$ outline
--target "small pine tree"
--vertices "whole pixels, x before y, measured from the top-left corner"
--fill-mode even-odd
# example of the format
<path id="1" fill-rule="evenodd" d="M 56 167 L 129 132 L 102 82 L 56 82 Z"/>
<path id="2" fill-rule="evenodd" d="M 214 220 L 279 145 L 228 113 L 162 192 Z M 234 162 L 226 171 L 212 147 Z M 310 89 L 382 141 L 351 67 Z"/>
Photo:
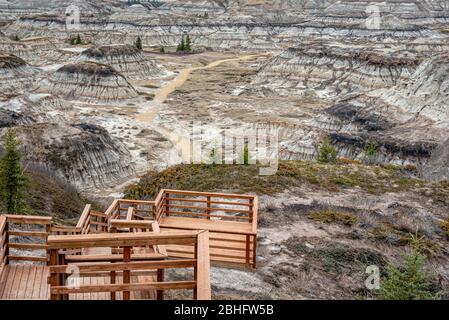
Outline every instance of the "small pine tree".
<path id="1" fill-rule="evenodd" d="M 135 43 L 135 45 L 137 48 L 137 49 L 141 50 L 143 49 L 142 45 L 142 41 L 139 35 Z"/>
<path id="2" fill-rule="evenodd" d="M 434 283 L 437 281 L 435 275 L 429 273 L 424 270 L 425 265 L 427 260 L 426 256 L 422 253 L 422 238 L 418 238 L 418 236 L 412 236 L 412 252 L 409 254 L 404 256 L 405 262 L 403 266 L 398 267 L 394 265 L 389 265 L 387 268 L 387 275 L 381 282 L 380 294 L 383 300 L 434 300 L 439 299 L 439 294 L 434 292 Z"/>
<path id="3" fill-rule="evenodd" d="M 78 33 L 75 43 L 77 45 L 81 45 L 82 43 L 82 41 L 80 36 Z"/>
<path id="4" fill-rule="evenodd" d="M 323 163 L 336 163 L 337 161 L 338 152 L 335 146 L 332 145 L 329 139 L 326 139 L 320 147 L 319 149 L 318 156 L 318 162 Z"/>
<path id="5" fill-rule="evenodd" d="M 8 129 L 7 133 L 6 133 L 4 145 L 5 153 L 0 160 L 0 190 L 3 207 L 8 214 L 14 214 L 21 213 L 24 208 L 23 196 L 22 192 L 26 182 L 26 178 L 21 167 L 21 155 L 19 149 L 20 142 L 18 140 L 14 129 Z"/>
<path id="6" fill-rule="evenodd" d="M 165 48 L 162 46 L 160 49 L 160 53 L 165 53 Z"/>
<path id="7" fill-rule="evenodd" d="M 16 34 L 13 39 L 15 41 L 20 41 L 20 39 Z"/>
<path id="8" fill-rule="evenodd" d="M 185 50 L 185 43 L 184 38 L 183 36 L 179 45 L 178 44 L 177 52 L 184 52 Z"/>
<path id="9" fill-rule="evenodd" d="M 375 143 L 371 142 L 366 146 L 366 148 L 365 153 L 368 159 L 369 164 L 370 163 L 374 163 L 378 153 L 378 147 Z"/>
<path id="10" fill-rule="evenodd" d="M 191 40 L 189 35 L 187 35 L 184 49 L 185 52 L 190 52 L 192 51 L 191 44 Z"/>
<path id="11" fill-rule="evenodd" d="M 204 15 L 204 19 L 208 19 L 209 17 L 208 12 L 205 12 Z"/>

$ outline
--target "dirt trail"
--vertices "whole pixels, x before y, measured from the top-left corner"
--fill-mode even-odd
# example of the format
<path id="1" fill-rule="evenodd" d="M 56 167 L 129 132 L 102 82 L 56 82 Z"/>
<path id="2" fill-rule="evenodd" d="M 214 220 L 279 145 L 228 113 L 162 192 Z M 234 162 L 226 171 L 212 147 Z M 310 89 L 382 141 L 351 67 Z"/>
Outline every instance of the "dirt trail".
<path id="1" fill-rule="evenodd" d="M 184 84 L 189 78 L 193 71 L 209 69 L 216 67 L 224 63 L 228 62 L 248 60 L 262 56 L 264 54 L 256 54 L 254 55 L 247 55 L 236 58 L 232 58 L 215 61 L 203 67 L 192 67 L 180 70 L 178 76 L 157 91 L 153 100 L 149 105 L 146 111 L 139 113 L 136 118 L 140 121 L 146 123 L 151 123 L 156 131 L 157 131 L 176 146 L 178 150 L 178 154 L 182 157 L 183 162 L 190 162 L 191 158 L 191 145 L 190 140 L 179 135 L 175 132 L 154 123 L 154 121 L 166 99 L 178 88 Z"/>

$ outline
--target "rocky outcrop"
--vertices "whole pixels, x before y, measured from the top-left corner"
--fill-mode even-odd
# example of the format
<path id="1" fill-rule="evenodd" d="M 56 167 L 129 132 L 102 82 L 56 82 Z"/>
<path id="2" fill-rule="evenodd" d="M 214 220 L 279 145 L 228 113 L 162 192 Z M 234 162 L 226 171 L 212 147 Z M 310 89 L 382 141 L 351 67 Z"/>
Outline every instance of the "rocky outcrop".
<path id="1" fill-rule="evenodd" d="M 20 92 L 25 89 L 29 89 L 32 85 L 34 76 L 37 74 L 37 70 L 29 65 L 22 59 L 14 55 L 8 54 L 4 54 L 0 53 L 0 88 L 3 96 L 11 94 L 16 94 Z"/>
<path id="2" fill-rule="evenodd" d="M 52 74 L 49 79 L 50 85 L 50 91 L 55 94 L 60 95 L 66 99 L 96 103 L 101 102 L 125 102 L 130 99 L 138 97 L 138 94 L 131 84 L 127 81 L 125 77 L 110 66 L 105 65 L 93 62 L 81 62 L 79 63 L 69 64 L 62 67 Z"/>
<path id="3" fill-rule="evenodd" d="M 291 48 L 270 60 L 269 62 L 262 66 L 254 82 L 255 85 L 265 85 L 271 89 L 275 88 L 288 94 L 297 93 L 312 89 L 325 95 L 338 95 L 350 92 L 376 89 L 394 86 L 407 80 L 412 76 L 419 64 L 419 59 L 403 52 L 381 53 L 355 47 L 350 49 L 339 46 L 327 46 L 311 44 L 300 48 Z"/>
<path id="4" fill-rule="evenodd" d="M 428 162 L 421 167 L 421 171 L 425 179 L 441 181 L 442 180 L 449 180 L 449 139 L 445 141 L 434 150 Z"/>
<path id="5" fill-rule="evenodd" d="M 0 110 L 3 109 L 11 111 L 20 114 L 24 117 L 31 117 L 36 122 L 50 122 L 54 123 L 69 122 L 69 112 L 73 111 L 73 110 L 69 103 L 54 95 L 43 93 L 31 94 L 19 96 L 7 101 L 0 103 Z"/>
<path id="6" fill-rule="evenodd" d="M 443 127 L 449 128 L 449 108 L 448 104 L 449 94 L 449 55 L 445 54 L 430 58 L 423 63 L 416 72 L 408 84 L 402 89 L 398 91 L 392 91 L 391 94 L 384 94 L 388 102 L 402 108 L 415 115 L 420 115 L 428 117 Z"/>
<path id="7" fill-rule="evenodd" d="M 376 153 L 370 155 L 371 159 L 381 163 L 408 164 L 406 163 L 422 164 L 427 163 L 433 151 L 444 137 L 445 131 L 434 127 L 432 121 L 422 116 L 415 116 L 407 112 L 389 105 L 382 100 L 365 95 L 343 101 L 326 110 L 327 115 L 320 116 L 321 125 L 326 124 L 332 141 L 338 148 L 342 156 L 365 161 L 368 157 L 367 151 L 370 145 L 376 146 Z"/>
<path id="8" fill-rule="evenodd" d="M 123 144 L 111 138 L 107 131 L 99 126 L 87 124 L 77 124 L 68 126 L 57 124 L 36 124 L 38 125 L 16 127 L 22 142 L 23 152 L 26 161 L 43 165 L 65 180 L 82 189 L 95 186 L 100 187 L 118 182 L 133 174 L 134 170 L 129 153 Z"/>
<path id="9" fill-rule="evenodd" d="M 107 46 L 102 46 L 88 49 L 82 52 L 82 53 L 77 59 L 77 61 L 90 61 L 111 66 L 116 70 L 122 74 L 128 79 L 146 79 L 152 77 L 158 76 L 162 71 L 155 63 L 147 59 L 142 53 L 142 51 L 131 45 L 109 45 Z"/>
<path id="10" fill-rule="evenodd" d="M 14 126 L 23 125 L 27 125 L 35 122 L 35 120 L 28 116 L 25 116 L 21 114 L 14 111 L 0 108 L 0 129 Z"/>

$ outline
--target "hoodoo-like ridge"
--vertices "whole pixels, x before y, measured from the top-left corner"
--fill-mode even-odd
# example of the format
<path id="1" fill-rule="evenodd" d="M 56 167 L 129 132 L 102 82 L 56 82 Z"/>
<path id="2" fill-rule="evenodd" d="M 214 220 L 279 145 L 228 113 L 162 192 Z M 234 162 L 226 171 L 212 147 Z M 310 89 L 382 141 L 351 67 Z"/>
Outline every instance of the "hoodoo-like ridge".
<path id="1" fill-rule="evenodd" d="M 90 48 L 86 50 L 79 56 L 78 61 L 91 61 L 112 66 L 113 68 L 121 73 L 129 79 L 143 79 L 156 76 L 161 73 L 161 69 L 153 62 L 146 59 L 142 52 L 134 46 L 130 45 L 106 45 L 101 47 Z"/>
<path id="2" fill-rule="evenodd" d="M 420 59 L 408 53 L 398 52 L 382 52 L 356 47 L 351 50 L 343 47 L 318 45 L 314 44 L 298 48 L 290 48 L 272 59 L 262 66 L 255 80 L 255 84 L 261 84 L 266 83 L 276 89 L 276 84 L 281 88 L 293 88 L 305 90 L 309 89 L 322 90 L 333 95 L 358 90 L 367 90 L 390 87 L 407 80 L 413 75 L 420 63 Z"/>
<path id="3" fill-rule="evenodd" d="M 110 66 L 92 62 L 78 62 L 80 63 L 68 64 L 58 69 L 49 79 L 52 93 L 61 95 L 69 100 L 76 100 L 90 102 L 96 102 L 121 101 L 136 98 L 138 94 L 131 84 L 127 81 L 125 77 Z"/>
<path id="4" fill-rule="evenodd" d="M 41 164 L 47 167 L 60 177 L 81 188 L 87 188 L 120 180 L 133 174 L 133 168 L 129 152 L 123 144 L 110 136 L 104 128 L 95 125 L 83 123 L 70 125 L 71 126 L 56 124 L 43 123 L 34 125 L 17 127 L 18 133 L 22 141 L 24 153 L 28 162 Z"/>
<path id="5" fill-rule="evenodd" d="M 13 92 L 18 93 L 18 91 L 22 90 L 31 86 L 33 77 L 37 72 L 37 70 L 29 65 L 22 59 L 14 55 L 0 53 L 0 89 L 2 90 L 2 94 L 8 94 Z"/>

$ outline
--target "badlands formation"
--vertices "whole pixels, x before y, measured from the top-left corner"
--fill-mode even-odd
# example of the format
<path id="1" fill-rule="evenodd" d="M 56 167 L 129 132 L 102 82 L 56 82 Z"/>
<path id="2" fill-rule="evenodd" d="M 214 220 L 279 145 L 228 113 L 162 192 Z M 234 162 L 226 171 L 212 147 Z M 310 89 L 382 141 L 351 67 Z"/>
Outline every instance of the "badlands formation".
<path id="1" fill-rule="evenodd" d="M 158 1 L 92 0 L 0 0 L 0 129 L 15 127 L 22 141 L 25 162 L 34 167 L 43 167 L 84 194 L 101 199 L 129 194 L 145 197 L 153 180 L 168 188 L 199 189 L 204 183 L 213 189 L 220 174 L 184 185 L 200 173 L 196 167 L 186 174 L 178 165 L 192 160 L 188 153 L 193 147 L 190 141 L 194 125 L 201 125 L 201 145 L 207 149 L 206 158 L 225 130 L 236 134 L 254 129 L 276 132 L 281 162 L 280 176 L 266 193 L 256 186 L 264 185 L 262 180 L 238 180 L 241 173 L 227 173 L 233 183 L 216 185 L 216 190 L 258 192 L 261 196 L 260 270 L 253 274 L 213 269 L 214 296 L 225 298 L 352 298 L 368 295 L 361 279 L 364 270 L 358 268 L 330 273 L 320 259 L 329 258 L 339 267 L 351 247 L 369 260 L 397 262 L 403 251 L 404 241 L 385 236 L 379 245 L 382 228 L 394 226 L 397 237 L 405 224 L 422 227 L 422 234 L 441 248 L 434 260 L 444 295 L 448 295 L 448 260 L 447 243 L 440 225 L 448 211 L 447 181 L 449 177 L 449 4 L 438 0 L 397 0 L 375 1 L 353 0 L 162 0 Z M 316 163 L 321 144 L 327 140 L 338 149 L 338 157 L 355 171 L 335 176 L 328 166 L 316 168 L 312 165 L 301 176 L 313 185 L 299 184 L 274 196 L 272 188 L 284 178 L 296 176 L 289 163 Z M 359 216 L 357 226 L 320 226 L 306 217 L 317 210 L 340 210 Z M 365 171 L 364 179 L 375 182 L 394 175 L 395 179 L 384 188 L 361 186 L 356 174 Z M 189 36 L 192 51 L 176 52 L 177 45 Z M 329 239 L 338 239 L 339 247 L 330 253 Z M 254 181 L 254 188 L 242 187 L 247 181 Z M 274 270 L 282 270 L 279 282 Z M 142 49 L 135 46 L 140 37 Z M 367 218 L 367 212 L 380 220 Z M 184 182 L 176 181 L 178 173 Z"/>

